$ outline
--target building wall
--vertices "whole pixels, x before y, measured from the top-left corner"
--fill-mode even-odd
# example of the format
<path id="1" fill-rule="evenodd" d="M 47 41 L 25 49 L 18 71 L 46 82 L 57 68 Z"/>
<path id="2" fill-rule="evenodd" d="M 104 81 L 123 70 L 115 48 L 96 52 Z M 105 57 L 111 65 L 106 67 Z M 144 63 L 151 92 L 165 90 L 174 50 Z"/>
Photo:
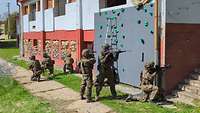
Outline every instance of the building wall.
<path id="1" fill-rule="evenodd" d="M 187 23 L 191 24 L 196 23 L 200 23 L 200 1 L 198 0 L 167 0 L 166 4 L 167 6 L 167 23 Z"/>
<path id="2" fill-rule="evenodd" d="M 164 77 L 164 87 L 166 91 L 166 93 L 170 93 L 176 87 L 178 83 L 182 82 L 185 78 L 189 77 L 189 73 L 193 71 L 196 68 L 200 66 L 200 55 L 199 51 L 200 51 L 199 47 L 198 47 L 200 39 L 199 40 L 200 32 L 199 34 L 200 24 L 200 1 L 198 0 L 167 0 L 166 9 L 166 16 L 167 21 L 166 26 L 165 50 L 165 63 L 171 65 L 171 67 L 166 73 Z"/>

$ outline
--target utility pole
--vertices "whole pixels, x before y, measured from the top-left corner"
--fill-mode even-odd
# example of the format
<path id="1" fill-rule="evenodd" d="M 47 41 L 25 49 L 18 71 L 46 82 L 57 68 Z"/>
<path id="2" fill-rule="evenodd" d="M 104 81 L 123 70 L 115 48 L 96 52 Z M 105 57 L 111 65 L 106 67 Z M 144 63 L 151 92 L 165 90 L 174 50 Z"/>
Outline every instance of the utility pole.
<path id="1" fill-rule="evenodd" d="M 7 3 L 8 13 L 8 40 L 10 37 L 10 2 Z"/>

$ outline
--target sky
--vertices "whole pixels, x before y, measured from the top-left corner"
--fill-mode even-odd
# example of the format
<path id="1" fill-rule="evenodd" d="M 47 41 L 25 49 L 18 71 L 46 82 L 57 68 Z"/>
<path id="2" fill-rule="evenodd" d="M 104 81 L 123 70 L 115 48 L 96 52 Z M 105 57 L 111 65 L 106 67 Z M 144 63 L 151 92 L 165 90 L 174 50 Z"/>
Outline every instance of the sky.
<path id="1" fill-rule="evenodd" d="M 10 2 L 10 10 L 11 12 L 18 11 L 18 7 L 16 3 L 16 0 L 0 0 L 0 15 L 2 15 L 6 13 L 7 15 L 8 10 L 8 6 L 7 8 L 8 4 L 7 6 L 8 2 Z M 1 16 L 0 18 L 1 20 Z"/>

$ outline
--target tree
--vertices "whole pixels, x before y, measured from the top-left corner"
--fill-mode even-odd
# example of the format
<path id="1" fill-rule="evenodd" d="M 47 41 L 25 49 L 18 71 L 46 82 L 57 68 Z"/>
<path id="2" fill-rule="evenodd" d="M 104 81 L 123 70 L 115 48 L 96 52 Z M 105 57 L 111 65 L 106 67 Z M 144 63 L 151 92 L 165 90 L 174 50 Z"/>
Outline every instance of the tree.
<path id="1" fill-rule="evenodd" d="M 16 31 L 17 33 L 16 26 L 16 18 L 18 14 L 19 13 L 15 12 L 13 13 L 4 21 L 5 25 L 5 34 L 11 36 L 11 38 L 15 38 L 16 36 Z M 9 22 L 9 27 L 8 24 L 8 20 Z"/>

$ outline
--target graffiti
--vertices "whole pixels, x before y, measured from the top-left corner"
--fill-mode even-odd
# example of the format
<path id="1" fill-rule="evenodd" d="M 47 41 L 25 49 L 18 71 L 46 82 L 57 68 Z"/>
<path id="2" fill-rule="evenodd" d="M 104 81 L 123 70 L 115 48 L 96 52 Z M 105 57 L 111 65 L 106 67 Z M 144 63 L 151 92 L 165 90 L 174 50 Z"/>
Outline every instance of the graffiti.
<path id="1" fill-rule="evenodd" d="M 64 60 L 66 58 L 68 47 L 69 49 L 69 41 L 61 41 L 61 58 Z"/>
<path id="2" fill-rule="evenodd" d="M 76 49 L 77 45 L 77 42 L 75 41 L 71 41 L 70 44 L 70 48 L 71 52 L 76 52 L 76 51 L 77 47 Z"/>
<path id="3" fill-rule="evenodd" d="M 59 59 L 59 41 L 54 41 L 52 42 L 52 46 L 53 58 L 55 59 Z"/>
<path id="4" fill-rule="evenodd" d="M 39 40 L 38 41 L 37 47 L 38 53 L 36 54 L 41 55 L 42 51 L 41 53 L 42 47 L 42 42 L 43 41 Z"/>
<path id="5" fill-rule="evenodd" d="M 46 40 L 45 43 L 45 51 L 50 57 L 51 55 L 51 41 L 50 40 Z"/>

